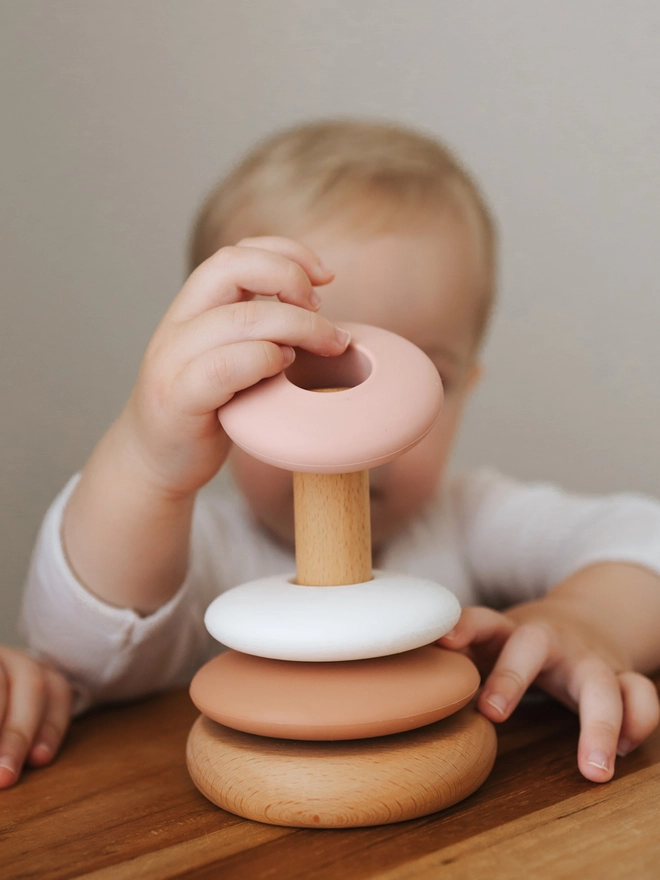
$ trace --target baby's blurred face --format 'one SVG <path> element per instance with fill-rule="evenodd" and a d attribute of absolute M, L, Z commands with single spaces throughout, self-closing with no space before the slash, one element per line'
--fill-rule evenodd
<path fill-rule="evenodd" d="M 380 326 L 407 338 L 428 354 L 440 373 L 445 393 L 443 410 L 433 429 L 416 447 L 393 461 L 370 471 L 373 545 L 376 549 L 400 532 L 434 495 L 449 458 L 465 403 L 478 372 L 475 335 L 478 288 L 482 272 L 478 238 L 450 212 L 414 231 L 394 231 L 366 238 L 337 231 L 319 230 L 300 237 L 336 273 L 334 281 L 319 291 L 323 299 L 322 313 L 335 322 L 358 322 Z M 294 541 L 292 474 L 254 460 L 240 449 L 232 449 L 232 471 L 256 518 L 278 539 L 292 545 Z"/>

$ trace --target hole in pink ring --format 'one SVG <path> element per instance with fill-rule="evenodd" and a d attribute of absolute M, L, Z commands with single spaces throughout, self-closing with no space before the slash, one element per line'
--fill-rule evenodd
<path fill-rule="evenodd" d="M 325 357 L 314 354 L 302 349 L 296 349 L 296 359 L 285 371 L 285 375 L 291 383 L 305 390 L 331 389 L 344 390 L 360 385 L 368 378 L 372 370 L 372 364 L 370 358 L 350 343 L 345 352 L 336 357 Z"/>

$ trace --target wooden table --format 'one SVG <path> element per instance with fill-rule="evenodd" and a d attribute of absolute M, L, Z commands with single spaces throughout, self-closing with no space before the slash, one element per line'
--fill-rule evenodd
<path fill-rule="evenodd" d="M 4 880 L 84 877 L 99 880 L 184 878 L 235 880 L 325 880 L 457 878 L 571 878 L 607 880 L 660 877 L 660 733 L 656 732 L 644 746 L 618 764 L 615 780 L 603 786 L 582 779 L 576 768 L 577 721 L 574 716 L 550 700 L 530 701 L 499 729 L 499 755 L 490 778 L 474 795 L 444 812 L 402 824 L 351 830 L 301 830 L 269 826 L 242 820 L 211 805 L 193 788 L 184 765 L 186 735 L 197 713 L 183 690 L 135 704 L 96 711 L 74 722 L 62 753 L 51 767 L 27 772 L 18 786 L 0 793 L 0 876 Z"/>

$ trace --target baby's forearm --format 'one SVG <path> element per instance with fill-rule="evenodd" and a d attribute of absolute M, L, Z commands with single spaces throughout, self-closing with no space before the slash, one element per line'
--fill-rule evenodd
<path fill-rule="evenodd" d="M 108 602 L 147 614 L 165 603 L 184 580 L 195 493 L 217 474 L 229 451 L 230 441 L 221 426 L 216 413 L 234 394 L 284 370 L 295 357 L 294 346 L 302 347 L 316 355 L 331 357 L 344 353 L 351 335 L 317 313 L 321 303 L 315 288 L 331 282 L 333 275 L 306 246 L 283 238 L 248 239 L 234 247 L 222 248 L 193 272 L 159 324 L 147 348 L 133 391 L 123 412 L 99 444 L 85 468 L 65 511 L 63 534 L 65 552 L 78 579 L 92 592 Z M 256 294 L 270 296 L 279 302 L 270 304 L 249 301 Z"/>
<path fill-rule="evenodd" d="M 594 564 L 577 572 L 550 590 L 542 600 L 517 606 L 506 613 L 519 621 L 557 614 L 569 614 L 606 639 L 623 656 L 628 657 L 632 669 L 647 674 L 660 669 L 660 576 L 648 569 L 634 564 L 609 562 Z"/>
<path fill-rule="evenodd" d="M 194 495 L 170 496 L 148 477 L 135 450 L 126 441 L 124 426 L 120 418 L 101 440 L 88 462 L 70 499 L 64 516 L 62 537 L 66 556 L 77 578 L 92 593 L 112 605 L 132 608 L 141 614 L 149 614 L 168 601 L 183 581 L 186 571 Z"/>

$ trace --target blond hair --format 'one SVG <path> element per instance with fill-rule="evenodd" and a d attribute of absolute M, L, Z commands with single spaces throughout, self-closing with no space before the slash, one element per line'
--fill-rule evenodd
<path fill-rule="evenodd" d="M 193 269 L 223 245 L 234 244 L 242 238 L 263 235 L 285 235 L 293 237 L 338 218 L 357 232 L 370 234 L 395 228 L 450 207 L 479 226 L 484 263 L 483 288 L 475 293 L 478 297 L 476 339 L 483 337 L 494 299 L 496 230 L 492 215 L 474 179 L 447 147 L 428 135 L 391 123 L 350 120 L 327 120 L 301 125 L 279 132 L 260 143 L 220 182 L 203 203 L 192 231 L 189 249 L 189 269 Z"/>

